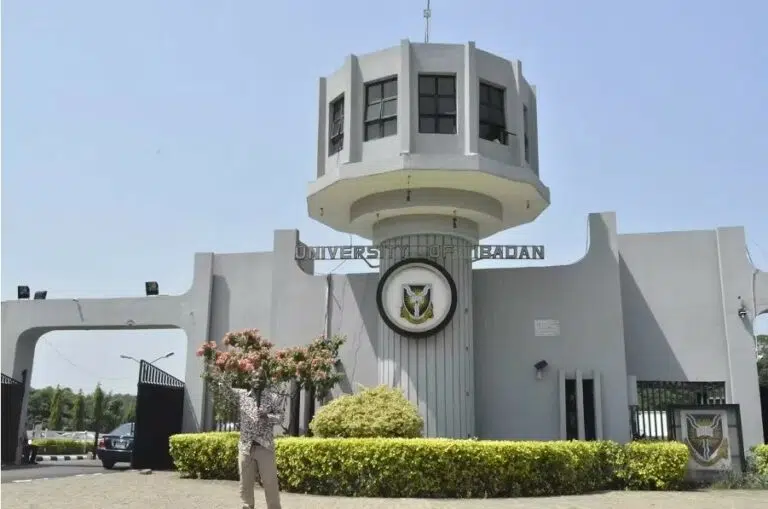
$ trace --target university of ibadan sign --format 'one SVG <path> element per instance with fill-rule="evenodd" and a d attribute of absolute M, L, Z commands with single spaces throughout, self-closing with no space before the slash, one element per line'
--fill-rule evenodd
<path fill-rule="evenodd" d="M 459 246 L 443 245 L 409 246 L 384 246 L 380 245 L 366 246 L 307 246 L 299 243 L 295 249 L 295 260 L 355 260 L 402 259 L 411 256 L 420 256 L 430 258 L 439 258 L 449 256 L 469 257 L 474 260 L 496 259 L 505 260 L 544 260 L 544 245 L 477 245 L 464 248 Z"/>

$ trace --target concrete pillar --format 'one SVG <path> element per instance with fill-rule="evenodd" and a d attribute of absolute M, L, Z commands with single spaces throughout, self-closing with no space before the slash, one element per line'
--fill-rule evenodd
<path fill-rule="evenodd" d="M 575 377 L 577 408 L 577 416 L 578 438 L 580 440 L 585 440 L 585 418 L 584 405 L 583 382 L 583 377 L 581 371 L 576 370 Z"/>
<path fill-rule="evenodd" d="M 379 351 L 378 374 L 379 383 L 402 389 L 407 398 L 417 405 L 425 421 L 424 436 L 463 438 L 475 436 L 472 301 L 472 269 L 471 248 L 476 242 L 476 228 L 472 222 L 436 216 L 401 218 L 396 222 L 382 221 L 375 229 L 374 243 L 390 249 L 394 255 L 390 257 L 383 253 L 380 268 L 380 278 L 392 266 L 403 259 L 429 258 L 430 246 L 439 246 L 440 256 L 431 258 L 447 271 L 456 285 L 457 295 L 456 309 L 450 322 L 436 334 L 423 338 L 404 337 L 396 332 L 379 317 Z M 431 255 L 439 251 L 432 248 Z"/>

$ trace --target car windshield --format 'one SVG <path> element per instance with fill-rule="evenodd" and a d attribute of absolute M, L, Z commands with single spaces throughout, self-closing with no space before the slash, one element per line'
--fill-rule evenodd
<path fill-rule="evenodd" d="M 112 435 L 116 435 L 120 436 L 125 435 L 133 435 L 133 423 L 123 423 L 108 434 Z"/>

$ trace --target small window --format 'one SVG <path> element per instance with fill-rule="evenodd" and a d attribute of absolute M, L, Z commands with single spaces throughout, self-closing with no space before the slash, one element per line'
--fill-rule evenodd
<path fill-rule="evenodd" d="M 479 105 L 479 137 L 486 140 L 497 142 L 508 145 L 508 133 L 506 129 L 505 112 L 505 93 L 504 89 L 485 83 L 480 83 L 479 92 L 480 92 Z"/>
<path fill-rule="evenodd" d="M 364 142 L 397 134 L 397 110 L 398 106 L 397 87 L 397 77 L 369 84 L 366 87 L 366 106 L 364 114 Z"/>
<path fill-rule="evenodd" d="M 456 134 L 456 116 L 456 76 L 434 75 L 419 75 L 419 133 L 446 134 Z"/>
<path fill-rule="evenodd" d="M 338 153 L 343 149 L 344 135 L 344 96 L 342 95 L 330 104 L 329 133 L 329 148 L 328 152 L 329 156 Z"/>
<path fill-rule="evenodd" d="M 528 109 L 526 105 L 523 105 L 523 126 L 524 148 L 524 155 L 526 163 L 530 163 L 530 146 L 528 133 L 529 129 L 529 120 Z"/>

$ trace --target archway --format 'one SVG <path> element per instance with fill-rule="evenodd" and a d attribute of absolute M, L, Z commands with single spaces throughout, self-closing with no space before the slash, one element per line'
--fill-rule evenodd
<path fill-rule="evenodd" d="M 195 410 L 187 394 L 184 381 L 190 359 L 188 337 L 184 330 L 176 327 L 131 327 L 98 327 L 82 330 L 70 327 L 48 333 L 38 328 L 29 330 L 19 336 L 16 346 L 14 372 L 22 368 L 23 391 L 17 404 L 20 408 L 13 426 L 20 441 L 8 440 L 8 444 L 19 443 L 16 460 L 20 458 L 21 442 L 27 438 L 72 438 L 88 442 L 118 426 L 130 421 L 135 433 L 131 463 L 142 467 L 161 468 L 170 466 L 167 443 L 168 436 L 182 431 L 184 420 L 194 420 Z M 159 413 L 157 395 L 170 383 L 173 401 L 168 401 Z M 96 419 L 96 392 L 101 400 L 101 417 Z M 154 365 L 165 361 L 171 374 Z M 83 444 L 84 451 L 91 451 L 90 447 Z M 158 442 L 165 439 L 164 447 Z M 158 347 L 164 350 L 157 355 Z"/>
<path fill-rule="evenodd" d="M 186 366 L 187 337 L 183 330 L 74 331 L 53 331 L 42 336 L 35 347 L 25 423 L 25 431 L 40 434 L 44 429 L 49 436 L 76 434 L 91 437 L 94 432 L 105 433 L 123 423 L 134 420 L 140 359 L 148 361 L 181 381 L 185 378 Z M 103 395 L 103 416 L 100 423 L 94 422 L 94 393 L 97 386 Z M 59 407 L 54 410 L 50 404 L 57 393 Z M 51 422 L 51 411 L 55 421 Z"/>

